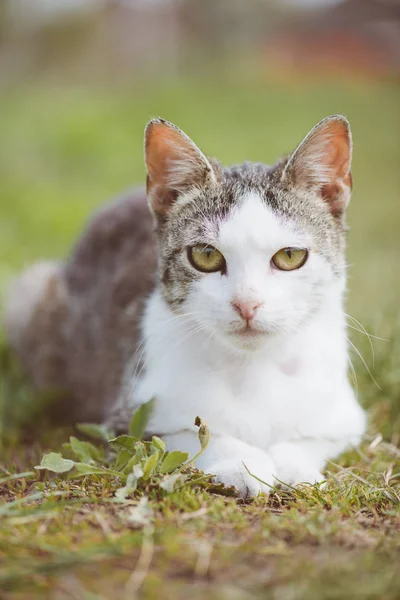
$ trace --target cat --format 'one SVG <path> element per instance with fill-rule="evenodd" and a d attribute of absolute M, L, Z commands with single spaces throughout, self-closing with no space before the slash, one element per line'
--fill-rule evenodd
<path fill-rule="evenodd" d="M 44 262 L 31 266 L 12 286 L 4 314 L 7 336 L 37 388 L 58 388 L 69 391 L 68 409 L 73 419 L 103 421 L 115 430 L 125 430 L 135 409 L 154 397 L 155 404 L 146 433 L 162 435 L 169 450 L 185 450 L 194 455 L 199 447 L 194 419 L 199 414 L 210 427 L 211 437 L 207 450 L 198 459 L 197 466 L 228 486 L 235 486 L 242 497 L 252 497 L 278 483 L 289 485 L 322 482 L 325 462 L 361 440 L 367 421 L 347 378 L 348 352 L 343 304 L 346 282 L 345 241 L 345 215 L 352 187 L 351 170 L 352 140 L 348 120 L 335 114 L 319 122 L 292 153 L 272 166 L 248 162 L 227 168 L 207 157 L 181 129 L 162 119 L 152 119 L 145 130 L 145 156 L 147 171 L 147 191 L 137 190 L 97 212 L 67 262 Z"/>

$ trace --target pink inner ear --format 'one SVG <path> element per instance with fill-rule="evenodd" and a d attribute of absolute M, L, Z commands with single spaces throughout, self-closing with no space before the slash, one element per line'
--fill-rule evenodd
<path fill-rule="evenodd" d="M 329 123 L 324 135 L 328 137 L 329 141 L 325 150 L 324 162 L 331 175 L 330 182 L 324 184 L 321 189 L 321 194 L 324 200 L 329 204 L 331 213 L 335 216 L 340 216 L 345 209 L 348 203 L 352 186 L 352 178 L 350 170 L 351 152 L 351 143 L 347 127 L 341 122 L 334 121 Z"/>
<path fill-rule="evenodd" d="M 186 172 L 188 176 L 191 170 L 196 171 L 199 165 L 199 152 L 196 146 L 181 132 L 170 125 L 161 122 L 151 124 L 148 129 L 146 137 L 146 159 L 147 169 L 150 180 L 150 184 L 163 185 L 168 186 L 172 180 L 177 183 L 176 180 L 179 177 L 178 166 L 184 176 Z"/>
<path fill-rule="evenodd" d="M 162 123 L 157 123 L 150 125 L 146 139 L 146 158 L 147 168 L 150 179 L 150 184 L 161 184 L 167 181 L 169 165 L 175 160 L 179 159 L 179 154 L 183 151 L 182 144 L 184 140 L 180 134 L 171 127 Z"/>
<path fill-rule="evenodd" d="M 212 171 L 211 167 L 206 158 L 193 142 L 181 131 L 170 123 L 157 120 L 150 122 L 146 130 L 145 143 L 145 156 L 148 175 L 147 182 L 147 188 L 149 199 L 155 213 L 165 216 L 169 209 L 176 199 L 179 192 L 183 192 L 192 186 L 202 183 Z"/>
<path fill-rule="evenodd" d="M 147 180 L 147 193 L 151 194 L 153 207 L 156 213 L 161 215 L 165 215 L 170 207 L 176 199 L 177 195 L 177 191 L 168 185 L 170 178 L 172 165 L 182 159 L 182 156 L 188 156 L 190 151 L 193 153 L 190 143 L 181 133 L 165 123 L 160 122 L 158 123 L 153 123 L 148 127 L 145 146 L 146 164 L 148 173 Z"/>
<path fill-rule="evenodd" d="M 351 144 L 347 127 L 341 121 L 332 121 L 327 124 L 325 132 L 321 132 L 322 135 L 327 137 L 329 142 L 326 146 L 324 161 L 331 171 L 333 180 L 340 179 L 344 182 L 349 175 L 351 156 Z M 351 178 L 345 184 L 351 186 Z"/>

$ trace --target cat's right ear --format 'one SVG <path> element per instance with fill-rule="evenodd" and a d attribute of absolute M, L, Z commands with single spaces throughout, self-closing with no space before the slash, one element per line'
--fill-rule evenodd
<path fill-rule="evenodd" d="M 145 159 L 147 170 L 147 193 L 150 205 L 156 216 L 164 219 L 179 195 L 196 186 L 200 187 L 208 181 L 215 179 L 215 175 L 212 166 L 206 157 L 188 136 L 173 124 L 161 119 L 152 119 L 145 129 Z"/>
<path fill-rule="evenodd" d="M 350 126 L 346 118 L 340 115 L 333 115 L 324 119 L 313 128 L 289 158 L 282 175 L 282 180 L 289 180 L 295 185 L 306 189 L 313 189 L 328 205 L 333 216 L 340 218 L 342 217 L 350 199 L 352 184 L 351 167 L 352 145 Z"/>

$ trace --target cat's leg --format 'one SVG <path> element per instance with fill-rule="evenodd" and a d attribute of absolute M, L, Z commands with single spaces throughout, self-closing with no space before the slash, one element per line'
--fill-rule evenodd
<path fill-rule="evenodd" d="M 258 448 L 230 436 L 212 435 L 207 448 L 195 463 L 197 467 L 215 476 L 215 481 L 220 482 L 228 486 L 234 486 L 239 492 L 240 496 L 244 498 L 256 496 L 260 493 L 268 493 L 273 485 L 273 475 L 275 468 L 270 456 Z M 199 450 L 199 442 L 196 432 L 184 431 L 163 436 L 169 450 L 185 450 L 192 458 Z M 252 474 L 262 481 L 258 481 Z"/>

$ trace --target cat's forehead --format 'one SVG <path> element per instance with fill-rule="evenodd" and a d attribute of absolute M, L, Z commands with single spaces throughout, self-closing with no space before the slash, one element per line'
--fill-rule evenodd
<path fill-rule="evenodd" d="M 237 202 L 219 223 L 217 236 L 219 245 L 222 249 L 233 245 L 263 250 L 267 247 L 278 249 L 283 246 L 308 246 L 311 242 L 309 234 L 303 230 L 292 220 L 269 205 L 257 190 L 249 190 L 240 197 Z"/>
<path fill-rule="evenodd" d="M 236 244 L 251 244 L 255 247 L 271 249 L 289 246 L 308 247 L 312 246 L 319 249 L 332 264 L 342 258 L 344 243 L 344 235 L 333 219 L 326 204 L 314 194 L 295 187 L 289 189 L 281 184 L 281 171 L 283 163 L 279 163 L 272 168 L 261 164 L 245 163 L 244 164 L 223 169 L 217 184 L 210 187 L 192 189 L 190 193 L 182 195 L 172 211 L 173 217 L 169 222 L 167 237 L 163 239 L 169 248 L 177 250 L 183 246 L 203 242 L 218 246 Z"/>

